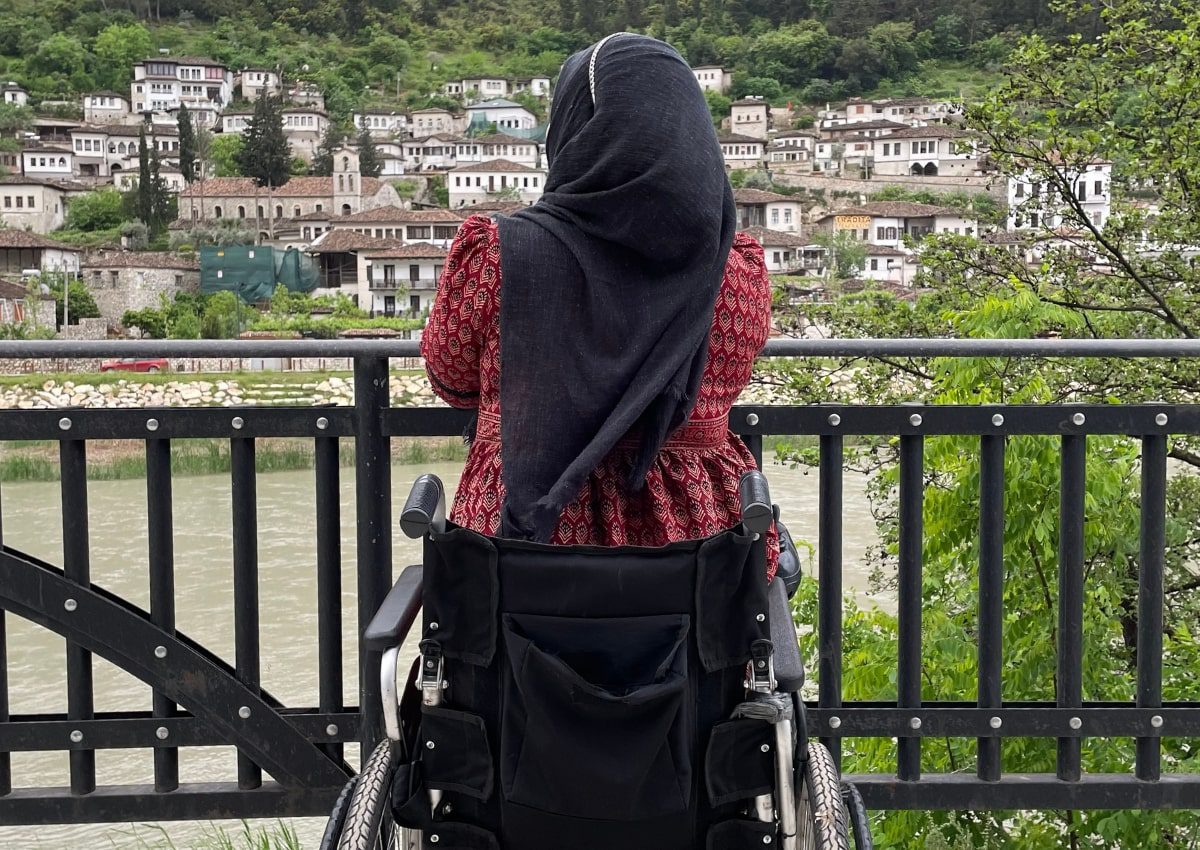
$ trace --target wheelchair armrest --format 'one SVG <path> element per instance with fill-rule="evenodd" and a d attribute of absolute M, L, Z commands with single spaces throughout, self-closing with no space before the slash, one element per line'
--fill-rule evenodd
<path fill-rule="evenodd" d="M 430 530 L 441 532 L 445 530 L 446 514 L 444 486 L 437 476 L 432 474 L 422 474 L 415 481 L 406 500 L 401 514 L 400 523 L 403 533 L 410 538 L 417 539 L 426 535 Z"/>
<path fill-rule="evenodd" d="M 777 519 L 776 525 L 779 541 L 779 557 L 777 565 L 776 579 L 783 581 L 786 591 L 786 595 L 790 598 L 799 586 L 802 579 L 802 572 L 799 554 L 792 536 L 784 524 Z"/>
<path fill-rule="evenodd" d="M 788 692 L 798 692 L 803 685 L 805 676 L 803 660 L 801 655 L 784 582 L 776 578 L 768 587 L 768 603 L 775 678 L 781 691 Z"/>
<path fill-rule="evenodd" d="M 774 520 L 774 511 L 766 478 L 759 470 L 751 470 L 742 474 L 739 481 L 739 492 L 741 503 L 741 519 L 743 524 L 749 531 L 760 534 L 766 533 Z"/>
<path fill-rule="evenodd" d="M 402 643 L 415 621 L 422 605 L 422 588 L 423 566 L 413 565 L 405 568 L 368 625 L 364 634 L 364 643 L 369 650 L 384 651 Z"/>

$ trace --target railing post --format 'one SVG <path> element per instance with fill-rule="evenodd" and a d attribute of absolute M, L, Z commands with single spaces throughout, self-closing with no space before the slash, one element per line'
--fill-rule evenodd
<path fill-rule="evenodd" d="M 1057 688 L 1056 701 L 1058 708 L 1082 708 L 1083 619 L 1084 518 L 1086 459 L 1086 435 L 1068 434 L 1062 437 L 1061 461 L 1058 606 Z M 1063 781 L 1078 781 L 1081 777 L 1081 736 L 1058 738 L 1057 776 Z M 1079 724 L 1072 724 L 1072 728 L 1079 730 Z"/>
<path fill-rule="evenodd" d="M 231 439 L 231 451 L 233 527 L 235 664 L 238 679 L 257 693 L 261 683 L 259 583 L 255 448 L 254 438 L 239 438 Z M 259 788 L 262 783 L 262 769 L 247 756 L 238 752 L 238 786 L 243 789 Z"/>
<path fill-rule="evenodd" d="M 820 439 L 819 474 L 819 502 L 818 511 L 819 533 L 818 575 L 819 683 L 818 706 L 823 709 L 840 708 L 842 700 L 842 633 L 843 481 L 843 439 L 841 435 L 822 435 Z M 840 738 L 824 738 L 836 762 L 840 767 L 841 751 Z"/>
<path fill-rule="evenodd" d="M 977 706 L 982 709 L 1002 707 L 1002 698 L 1004 546 L 1005 508 L 1005 436 L 988 434 L 981 436 L 978 615 L 979 625 Z M 999 781 L 1002 771 L 1000 737 L 982 737 L 977 739 L 977 775 L 983 781 Z"/>
<path fill-rule="evenodd" d="M 386 357 L 359 357 L 354 362 L 354 392 L 356 419 L 356 438 L 357 584 L 358 595 L 361 737 L 362 746 L 361 761 L 365 763 L 381 734 L 380 673 L 381 654 L 367 651 L 362 641 L 365 629 L 390 587 L 392 571 L 390 441 L 383 431 L 383 413 L 389 405 L 388 361 Z"/>
<path fill-rule="evenodd" d="M 1165 546 L 1165 502 L 1167 471 L 1167 438 L 1162 435 L 1148 435 L 1142 438 L 1141 505 L 1137 645 L 1137 684 L 1136 699 L 1138 708 L 1159 708 L 1162 704 L 1163 581 Z M 1161 754 L 1159 737 L 1139 737 L 1136 744 L 1136 775 L 1138 779 L 1152 781 L 1160 779 Z"/>
<path fill-rule="evenodd" d="M 318 607 L 318 662 L 319 710 L 324 713 L 340 712 L 344 709 L 342 648 L 341 569 L 341 502 L 339 480 L 339 440 L 335 437 L 318 437 L 315 446 L 317 599 Z M 324 748 L 331 757 L 341 761 L 343 755 L 342 744 L 330 743 Z"/>
<path fill-rule="evenodd" d="M 60 457 L 63 536 L 63 565 L 66 578 L 84 587 L 90 586 L 90 567 L 88 501 L 86 473 L 86 443 L 82 440 L 63 440 L 60 444 Z M 67 645 L 67 715 L 69 720 L 92 720 L 94 716 L 93 670 L 91 652 L 68 640 Z M 95 750 L 74 747 L 69 753 L 71 792 L 76 795 L 88 794 L 95 790 Z M 80 732 L 73 731 L 73 743 L 87 743 Z M 71 422 L 65 416 L 63 421 L 68 428 Z M 67 600 L 74 606 L 78 600 Z"/>
<path fill-rule="evenodd" d="M 169 439 L 148 439 L 146 443 L 147 471 L 147 515 L 151 620 L 171 635 L 175 635 L 175 590 L 171 464 L 171 444 Z M 154 750 L 155 791 L 163 792 L 178 788 L 178 749 L 159 747 Z M 157 690 L 153 695 L 152 706 L 154 716 L 160 718 L 170 717 L 176 712 L 176 704 Z"/>
<path fill-rule="evenodd" d="M 897 672 L 898 708 L 917 709 L 921 706 L 921 694 L 923 574 L 923 463 L 924 438 L 919 434 L 905 434 L 900 437 L 898 605 L 898 667 Z M 921 738 L 918 732 L 921 724 L 915 712 L 909 722 L 915 734 L 898 739 L 898 777 L 902 780 L 919 780 L 921 771 Z M 914 414 L 910 419 L 916 428 L 921 420 L 921 414 Z"/>

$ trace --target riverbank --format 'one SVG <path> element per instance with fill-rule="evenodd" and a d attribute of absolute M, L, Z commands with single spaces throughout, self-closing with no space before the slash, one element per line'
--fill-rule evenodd
<path fill-rule="evenodd" d="M 59 481 L 59 445 L 53 441 L 25 441 L 21 442 L 0 442 L 0 482 Z M 87 444 L 89 480 L 120 480 L 144 478 L 146 474 L 145 448 L 143 442 L 126 440 L 90 440 Z M 228 473 L 231 468 L 229 441 L 217 439 L 190 439 L 172 441 L 172 473 L 176 476 L 206 475 Z M 259 438 L 255 444 L 255 467 L 259 473 L 312 469 L 314 462 L 314 441 L 301 438 Z M 467 448 L 460 438 L 414 438 L 391 440 L 392 463 L 417 465 L 439 462 L 460 462 L 466 459 Z M 350 440 L 340 443 L 340 463 L 344 468 L 354 464 L 354 447 Z"/>

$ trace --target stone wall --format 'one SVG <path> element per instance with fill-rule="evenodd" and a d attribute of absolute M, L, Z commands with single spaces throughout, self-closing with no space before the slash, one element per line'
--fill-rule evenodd
<path fill-rule="evenodd" d="M 922 177 L 895 175 L 875 175 L 870 179 L 831 177 L 812 173 L 803 166 L 796 168 L 777 165 L 770 170 L 774 181 L 782 185 L 823 192 L 830 203 L 834 203 L 835 193 L 849 193 L 853 195 L 872 195 L 891 185 L 898 185 L 910 190 L 925 190 L 933 192 L 945 192 L 964 191 L 973 193 L 984 192 L 1002 202 L 1006 201 L 1006 187 L 1002 180 L 994 177 L 972 176 L 936 176 Z M 856 197 L 846 199 L 848 204 L 858 203 Z"/>
<path fill-rule="evenodd" d="M 85 266 L 81 278 L 92 294 L 102 317 L 112 324 L 118 323 L 126 311 L 160 307 L 164 296 L 168 302 L 173 302 L 177 291 L 199 292 L 200 275 L 198 270 L 160 268 L 97 268 Z"/>

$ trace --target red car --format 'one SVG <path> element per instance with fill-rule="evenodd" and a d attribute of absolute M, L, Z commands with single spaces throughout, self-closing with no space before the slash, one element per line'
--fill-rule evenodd
<path fill-rule="evenodd" d="M 100 372 L 120 371 L 152 373 L 169 370 L 169 362 L 165 359 L 150 359 L 123 358 L 103 362 L 100 367 Z"/>

